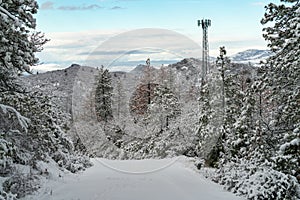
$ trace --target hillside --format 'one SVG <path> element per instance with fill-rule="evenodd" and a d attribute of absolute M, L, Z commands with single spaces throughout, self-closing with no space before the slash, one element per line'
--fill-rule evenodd
<path fill-rule="evenodd" d="M 120 157 L 124 149 L 130 148 L 132 142 L 146 143 L 150 142 L 149 138 L 156 134 L 159 124 L 155 123 L 152 130 L 148 129 L 143 123 L 141 119 L 137 124 L 136 120 L 138 116 L 132 116 L 130 109 L 130 104 L 133 95 L 139 85 L 143 84 L 145 66 L 140 65 L 129 73 L 121 72 L 111 72 L 112 86 L 114 89 L 112 98 L 113 102 L 112 106 L 114 118 L 107 130 L 104 131 L 101 123 L 97 122 L 94 110 L 94 102 L 95 76 L 100 72 L 96 69 L 89 67 L 72 64 L 69 68 L 23 77 L 23 81 L 26 86 L 36 91 L 40 91 L 51 96 L 53 102 L 58 105 L 65 112 L 71 114 L 71 128 L 68 133 L 72 136 L 75 142 L 79 137 L 88 149 L 89 153 L 111 158 L 115 158 Z M 166 77 L 161 77 L 160 74 L 168 77 L 175 90 L 176 94 L 179 98 L 180 102 L 196 102 L 194 97 L 192 101 L 190 92 L 195 83 L 196 77 L 195 71 L 197 67 L 193 59 L 186 59 L 181 62 L 165 68 L 163 72 L 152 67 L 151 78 L 156 84 L 162 83 Z M 153 152 L 143 156 L 151 157 L 155 156 L 159 157 L 164 156 Z M 123 147 L 119 148 L 116 144 L 117 140 L 123 140 Z M 132 158 L 136 157 L 138 158 L 142 155 L 126 155 Z M 179 155 L 187 150 L 181 150 L 175 154 Z M 119 130 L 123 135 L 115 134 Z M 186 104 L 186 109 L 192 109 Z M 186 69 L 181 66 L 184 62 Z M 106 138 L 113 138 L 111 141 Z M 117 90 L 122 87 L 122 91 Z M 122 95 L 121 100 L 118 95 Z M 153 120 L 157 117 L 153 115 Z"/>
<path fill-rule="evenodd" d="M 198 76 L 201 72 L 201 60 L 193 58 L 186 58 L 179 62 L 172 64 L 161 69 L 151 68 L 149 72 L 146 72 L 147 68 L 145 65 L 139 65 L 129 72 L 111 72 L 111 77 L 113 90 L 112 99 L 112 106 L 113 120 L 106 126 L 106 130 L 103 129 L 103 124 L 98 122 L 95 112 L 95 78 L 99 71 L 98 69 L 74 64 L 63 70 L 59 70 L 27 76 L 22 78 L 27 87 L 50 95 L 54 103 L 58 105 L 62 111 L 71 114 L 71 128 L 68 132 L 72 137 L 74 141 L 81 140 L 91 154 L 112 158 L 138 158 L 165 157 L 169 155 L 194 155 L 198 153 L 191 150 L 195 144 L 195 131 L 190 131 L 195 129 L 198 114 L 194 107 L 198 105 L 197 101 L 199 80 Z M 180 107 L 181 115 L 169 121 L 171 127 L 165 127 L 162 135 L 162 123 L 158 118 L 163 117 L 153 113 L 150 117 L 134 115 L 131 110 L 134 96 L 143 86 L 147 73 L 150 73 L 148 79 L 155 85 L 167 85 L 175 96 Z M 164 145 L 168 145 L 173 144 L 168 153 L 164 154 L 157 152 L 137 153 L 132 147 L 133 143 L 143 149 L 147 149 L 147 144 L 156 141 L 157 145 L 161 145 L 160 139 L 164 140 Z M 242 64 L 236 64 L 231 70 L 232 73 L 239 73 L 243 71 L 250 71 L 250 74 L 256 70 L 250 66 Z M 168 136 L 170 135 L 183 134 L 184 137 L 173 138 Z M 161 134 L 159 138 L 153 137 L 158 134 Z M 124 154 L 124 150 L 128 151 L 127 155 Z M 148 120 L 147 125 L 143 120 Z M 122 144 L 120 148 L 120 141 Z"/>
<path fill-rule="evenodd" d="M 68 68 L 61 70 L 50 71 L 48 72 L 26 76 L 22 78 L 26 86 L 34 91 L 41 91 L 48 95 L 55 97 L 55 103 L 60 106 L 62 110 L 71 114 L 72 112 L 72 96 L 74 83 L 78 73 L 80 66 L 75 64 L 73 64 Z"/>
<path fill-rule="evenodd" d="M 250 49 L 238 53 L 230 57 L 231 58 L 233 62 L 242 63 L 248 63 L 259 64 L 261 60 L 262 61 L 263 61 L 270 57 L 270 56 L 274 54 L 269 50 L 262 50 L 254 49 Z"/>

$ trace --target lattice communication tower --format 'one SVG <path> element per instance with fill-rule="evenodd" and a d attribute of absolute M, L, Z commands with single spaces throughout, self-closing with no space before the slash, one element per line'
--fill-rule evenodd
<path fill-rule="evenodd" d="M 209 19 L 201 19 L 203 20 L 198 20 L 198 26 L 201 26 L 203 30 L 203 47 L 202 64 L 202 79 L 204 80 L 206 76 L 206 75 L 209 71 L 209 52 L 208 35 L 208 27 L 211 26 L 211 20 Z"/>

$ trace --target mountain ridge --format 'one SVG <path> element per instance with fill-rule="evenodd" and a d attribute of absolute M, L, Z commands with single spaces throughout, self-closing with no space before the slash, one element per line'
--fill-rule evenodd
<path fill-rule="evenodd" d="M 269 50 L 251 49 L 249 49 L 238 53 L 231 56 L 230 55 L 230 60 L 231 58 L 233 62 L 242 63 L 250 63 L 248 62 L 255 64 L 259 64 L 261 60 L 262 61 L 266 60 L 268 58 L 273 55 L 273 52 Z"/>

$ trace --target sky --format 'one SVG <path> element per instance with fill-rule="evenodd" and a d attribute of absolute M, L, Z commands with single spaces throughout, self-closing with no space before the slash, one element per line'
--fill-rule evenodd
<path fill-rule="evenodd" d="M 181 48 L 185 39 L 190 39 L 190 50 L 196 43 L 201 50 L 202 42 L 202 29 L 197 24 L 197 20 L 210 19 L 212 24 L 208 29 L 208 35 L 210 55 L 217 57 L 219 46 L 226 46 L 229 55 L 249 49 L 268 49 L 262 35 L 263 26 L 259 23 L 265 11 L 264 7 L 272 0 L 63 0 L 37 0 L 40 9 L 35 16 L 37 20 L 37 30 L 44 32 L 46 38 L 51 39 L 44 47 L 43 52 L 37 54 L 41 64 L 33 69 L 45 71 L 68 67 L 73 63 L 95 65 L 101 65 L 101 60 L 106 67 L 126 67 L 137 64 L 150 57 L 155 64 L 173 62 L 183 57 L 196 57 L 201 58 L 201 51 L 195 51 L 190 54 L 182 54 L 188 50 Z M 115 43 L 113 49 L 104 49 L 114 43 L 117 37 L 120 50 Z M 147 42 L 133 39 L 135 37 L 143 37 Z M 102 52 L 100 57 L 95 57 L 95 52 Z M 160 35 L 160 37 L 152 37 L 156 31 L 155 35 Z M 151 35 L 147 30 L 153 31 Z M 90 54 L 94 55 L 92 60 Z M 98 63 L 93 63 L 96 59 Z M 131 45 L 136 43 L 140 45 Z"/>

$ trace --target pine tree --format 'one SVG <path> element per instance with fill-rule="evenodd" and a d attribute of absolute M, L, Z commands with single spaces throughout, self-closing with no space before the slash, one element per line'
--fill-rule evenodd
<path fill-rule="evenodd" d="M 269 92 L 265 90 L 265 85 L 260 76 L 256 81 L 249 80 L 246 85 L 242 85 L 244 81 L 240 82 L 240 74 L 233 74 L 229 73 L 224 73 L 224 84 L 224 130 L 225 136 L 222 141 L 225 155 L 219 164 L 219 168 L 215 180 L 220 183 L 225 185 L 225 188 L 237 194 L 245 196 L 249 199 L 297 199 L 298 195 L 297 193 L 298 187 L 295 179 L 286 174 L 279 171 L 274 166 L 274 145 L 279 137 L 274 134 L 270 134 L 269 126 L 265 123 L 269 121 L 262 118 L 272 113 L 262 113 L 270 110 L 261 108 L 265 100 L 264 95 Z M 270 104 L 264 104 L 267 108 Z"/>
<path fill-rule="evenodd" d="M 87 167 L 85 164 L 89 163 L 84 156 L 78 157 L 74 151 L 72 142 L 65 134 L 68 128 L 69 117 L 51 102 L 50 98 L 44 94 L 39 92 L 31 92 L 31 88 L 21 88 L 16 81 L 16 76 L 24 72 L 30 73 L 30 66 L 37 64 L 38 60 L 33 54 L 42 50 L 42 45 L 46 43 L 47 41 L 40 32 L 35 32 L 36 24 L 33 14 L 37 12 L 38 6 L 36 0 L 14 0 L 8 1 L 0 1 L 0 110 L 0 158 L 1 162 L 0 167 L 1 178 L 5 177 L 1 186 L 0 195 L 0 199 L 16 199 L 8 196 L 12 193 L 19 198 L 38 189 L 39 176 L 43 173 L 41 167 L 36 164 L 42 161 L 48 162 L 54 160 L 59 166 L 74 172 Z M 29 172 L 22 170 L 22 174 L 18 171 L 25 168 L 30 170 Z"/>
<path fill-rule="evenodd" d="M 126 101 L 125 103 L 126 97 L 126 96 L 124 88 L 123 83 L 120 77 L 118 77 L 117 80 L 115 90 L 113 94 L 114 99 L 115 111 L 117 118 L 119 119 L 123 116 L 125 115 L 125 109 Z"/>
<path fill-rule="evenodd" d="M 300 88 L 299 47 L 299 39 L 300 10 L 299 1 L 291 0 L 281 0 L 284 4 L 280 5 L 276 5 L 272 3 L 266 6 L 266 12 L 265 16 L 262 20 L 262 24 L 271 24 L 271 27 L 264 28 L 264 37 L 269 43 L 269 47 L 274 51 L 275 55 L 270 57 L 261 69 L 259 67 L 259 76 L 257 80 L 250 83 L 245 92 L 243 99 L 241 111 L 234 126 L 235 130 L 233 139 L 235 152 L 228 162 L 224 163 L 220 170 L 217 179 L 220 183 L 225 184 L 227 189 L 239 194 L 244 195 L 250 199 L 298 199 L 300 196 L 299 192 L 300 140 L 299 125 L 300 119 L 299 92 Z"/>
<path fill-rule="evenodd" d="M 242 139 L 244 136 L 242 132 L 238 133 L 237 127 L 236 126 L 237 121 L 240 119 L 243 102 L 244 93 L 241 90 L 241 86 L 239 82 L 238 81 L 238 75 L 236 74 L 231 74 L 229 73 L 225 75 L 224 85 L 225 97 L 224 111 L 225 111 L 224 115 L 223 128 L 223 137 L 226 141 L 225 143 L 228 152 L 224 152 L 229 155 L 227 156 L 234 157 L 235 157 L 237 152 L 244 144 L 242 144 Z"/>
<path fill-rule="evenodd" d="M 109 69 L 103 69 L 103 65 L 96 78 L 95 102 L 95 108 L 98 121 L 102 121 L 107 122 L 113 118 L 112 109 L 112 94 L 113 88 L 111 85 L 111 76 L 108 70 Z"/>
<path fill-rule="evenodd" d="M 73 172 L 83 169 L 90 165 L 86 156 L 78 155 L 78 152 L 74 152 L 74 148 L 73 143 L 65 133 L 68 129 L 69 115 L 60 111 L 62 110 L 54 105 L 50 98 L 39 92 L 13 93 L 10 92 L 0 93 L 1 102 L 7 106 L 0 104 L 1 108 L 5 108 L 8 112 L 0 112 L 0 118 L 6 117 L 7 125 L 1 124 L 0 131 L 0 142 L 3 147 L 8 147 L 5 153 L 0 156 L 1 161 L 5 161 L 6 165 L 3 167 L 0 165 L 1 176 L 6 175 L 12 176 L 4 182 L 3 187 L 6 192 L 17 193 L 19 198 L 38 189 L 30 184 L 38 185 L 38 183 L 31 183 L 32 179 L 38 180 L 37 174 L 42 173 L 37 165 L 39 161 L 48 162 L 54 159 L 58 166 Z M 23 174 L 20 178 L 15 168 L 23 165 L 29 168 L 31 174 Z M 27 182 L 29 184 L 23 184 Z"/>
<path fill-rule="evenodd" d="M 220 47 L 220 55 L 217 60 L 216 65 L 217 71 L 212 71 L 211 75 L 208 75 L 209 81 L 207 86 L 204 85 L 204 88 L 207 87 L 209 95 L 209 100 L 207 99 L 207 106 L 210 112 L 202 111 L 207 113 L 206 117 L 201 114 L 207 121 L 205 126 L 206 134 L 204 132 L 204 137 L 208 138 L 204 143 L 204 148 L 211 149 L 206 154 L 206 164 L 216 167 L 220 164 L 220 158 L 227 160 L 232 156 L 233 149 L 233 143 L 236 137 L 235 133 L 236 131 L 234 125 L 236 122 L 237 117 L 240 113 L 242 97 L 241 86 L 238 80 L 238 75 L 231 71 L 233 66 L 226 55 L 225 47 Z M 212 148 L 207 147 L 207 140 L 214 143 L 209 145 L 214 147 Z"/>
<path fill-rule="evenodd" d="M 269 101 L 273 104 L 274 119 L 272 123 L 273 131 L 273 136 L 277 138 L 277 154 L 276 158 L 277 162 L 277 168 L 281 171 L 296 176 L 300 179 L 300 125 L 300 58 L 300 27 L 300 4 L 298 0 L 280 0 L 285 4 L 277 5 L 271 3 L 267 6 L 265 15 L 261 22 L 264 25 L 270 24 L 269 27 L 264 28 L 264 37 L 269 43 L 268 45 L 276 54 L 268 59 L 264 67 L 265 74 L 263 76 L 265 81 L 268 85 L 267 89 L 270 91 Z"/>
<path fill-rule="evenodd" d="M 221 153 L 225 150 L 222 143 L 223 131 L 224 112 L 225 112 L 224 106 L 225 102 L 225 98 L 223 94 L 224 89 L 223 84 L 222 74 L 220 69 L 213 68 L 211 71 L 202 82 L 200 91 L 199 104 L 199 120 L 197 133 L 199 140 L 199 155 L 205 159 L 206 165 L 214 167 L 218 166 Z"/>
<path fill-rule="evenodd" d="M 262 134 L 262 128 L 260 112 L 259 107 L 260 102 L 256 100 L 260 93 L 260 81 L 252 81 L 250 79 L 246 86 L 245 84 L 240 113 L 236 118 L 236 122 L 234 124 L 235 129 L 234 134 L 231 139 L 232 149 L 231 155 L 234 159 L 239 158 L 245 158 L 251 160 L 256 159 L 252 156 L 258 156 L 258 153 L 263 160 L 269 158 L 271 154 L 268 151 L 268 147 L 267 142 L 270 140 L 267 140 L 268 134 Z M 260 162 L 256 164 L 261 164 Z"/>
<path fill-rule="evenodd" d="M 32 14 L 37 14 L 38 5 L 35 0 L 31 0 L 21 1 L 15 0 L 13 1 L 1 1 L 0 6 L 0 92 L 7 91 L 13 91 L 20 90 L 16 84 L 15 79 L 17 74 L 19 74 L 25 71 L 30 73 L 30 67 L 38 62 L 38 59 L 33 54 L 42 50 L 42 45 L 46 43 L 47 41 L 40 32 L 35 32 L 36 25 L 36 21 Z"/>
<path fill-rule="evenodd" d="M 199 103 L 199 118 L 197 130 L 197 136 L 198 138 L 196 142 L 198 142 L 198 146 L 197 152 L 199 156 L 205 159 L 207 165 L 210 166 L 215 166 L 216 163 L 219 158 L 219 152 L 217 152 L 217 156 L 215 156 L 214 150 L 216 149 L 216 145 L 215 141 L 216 141 L 214 138 L 216 134 L 215 132 L 216 130 L 212 121 L 213 112 L 211 102 L 212 104 L 211 99 L 212 99 L 210 95 L 211 91 L 208 83 L 204 83 L 206 84 L 202 84 L 200 92 Z"/>
<path fill-rule="evenodd" d="M 151 102 L 150 109 L 150 113 L 152 113 L 152 117 L 156 117 L 159 119 L 161 127 L 160 126 L 161 132 L 164 128 L 168 128 L 171 121 L 173 119 L 179 116 L 181 111 L 180 110 L 180 105 L 177 98 L 174 94 L 168 87 L 163 85 L 159 85 L 159 86 L 155 88 L 153 101 Z"/>
<path fill-rule="evenodd" d="M 135 116 L 136 121 L 139 119 L 143 119 L 147 118 L 147 116 L 149 109 L 150 104 L 154 97 L 154 93 L 155 89 L 158 85 L 155 81 L 154 73 L 154 69 L 150 64 L 146 66 L 145 66 L 142 78 L 141 78 L 140 82 L 137 86 L 130 101 L 130 110 L 131 114 L 139 116 Z"/>

